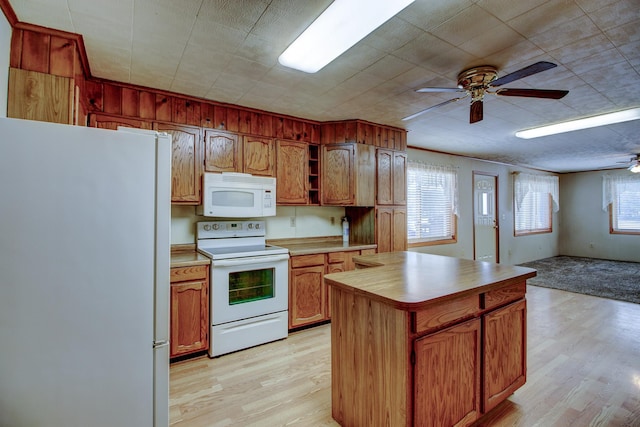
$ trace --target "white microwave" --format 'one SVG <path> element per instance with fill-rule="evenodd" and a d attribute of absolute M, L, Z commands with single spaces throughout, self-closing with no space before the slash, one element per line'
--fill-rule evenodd
<path fill-rule="evenodd" d="M 230 173 L 205 173 L 203 180 L 203 193 L 202 204 L 197 207 L 197 214 L 209 217 L 246 218 L 276 216 L 276 179 L 272 177 L 253 176 L 249 174 L 228 172 Z"/>

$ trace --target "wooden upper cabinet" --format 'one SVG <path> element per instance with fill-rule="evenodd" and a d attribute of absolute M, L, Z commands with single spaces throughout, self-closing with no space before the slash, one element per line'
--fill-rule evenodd
<path fill-rule="evenodd" d="M 276 143 L 277 160 L 276 173 L 276 196 L 278 204 L 282 204 L 305 205 L 309 203 L 309 195 L 308 191 L 309 177 L 309 149 L 307 143 L 293 141 L 279 140 Z"/>
<path fill-rule="evenodd" d="M 271 176 L 275 176 L 275 160 L 276 154 L 275 143 L 273 139 L 259 137 L 243 136 L 243 171 L 252 175 Z"/>
<path fill-rule="evenodd" d="M 380 207 L 376 209 L 376 241 L 378 253 L 401 251 L 407 250 L 407 214 L 406 207 L 396 207 Z"/>
<path fill-rule="evenodd" d="M 407 158 L 406 153 L 385 149 L 378 149 L 376 154 L 377 158 L 377 186 L 376 203 L 380 205 L 406 205 L 406 166 Z"/>
<path fill-rule="evenodd" d="M 213 129 L 205 131 L 204 146 L 204 172 L 242 172 L 242 148 L 238 135 L 233 133 Z"/>
<path fill-rule="evenodd" d="M 9 69 L 9 83 L 7 105 L 7 117 L 68 124 L 74 124 L 74 80 L 70 78 L 14 68 Z"/>
<path fill-rule="evenodd" d="M 406 193 L 407 155 L 405 152 L 396 152 L 393 153 L 393 205 L 406 205 L 407 200 Z"/>
<path fill-rule="evenodd" d="M 91 113 L 89 117 L 89 126 L 98 128 L 116 130 L 119 126 L 126 127 L 144 129 L 152 129 L 152 123 L 144 120 L 130 119 L 121 117 L 102 114 L 95 114 Z"/>
<path fill-rule="evenodd" d="M 353 143 L 345 143 L 343 144 L 330 144 L 322 146 L 322 204 L 340 206 L 373 206 L 375 201 L 375 146 Z"/>
<path fill-rule="evenodd" d="M 377 159 L 377 182 L 376 203 L 380 205 L 393 205 L 393 150 L 378 149 L 376 155 Z"/>
<path fill-rule="evenodd" d="M 175 125 L 155 122 L 153 127 L 155 130 L 165 132 L 171 135 L 172 139 L 172 174 L 171 199 L 173 204 L 179 204 L 196 205 L 200 203 L 201 197 L 202 171 L 202 142 L 201 131 L 199 127 Z"/>

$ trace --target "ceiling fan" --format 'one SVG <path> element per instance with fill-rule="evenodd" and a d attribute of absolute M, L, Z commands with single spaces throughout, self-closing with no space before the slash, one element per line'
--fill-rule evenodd
<path fill-rule="evenodd" d="M 633 156 L 629 161 L 620 162 L 616 162 L 619 163 L 628 165 L 627 170 L 628 170 L 633 173 L 640 173 L 640 154 L 636 154 L 634 158 Z"/>
<path fill-rule="evenodd" d="M 458 87 L 453 88 L 427 87 L 415 90 L 420 93 L 441 92 L 467 92 L 464 96 L 451 99 L 418 112 L 402 119 L 406 121 L 414 118 L 427 112 L 440 107 L 466 98 L 471 96 L 470 123 L 474 123 L 483 120 L 483 99 L 485 94 L 491 94 L 503 96 L 524 97 L 555 99 L 560 99 L 570 92 L 566 90 L 498 88 L 503 85 L 546 70 L 556 67 L 556 64 L 544 61 L 540 61 L 501 77 L 497 78 L 497 68 L 489 65 L 474 67 L 461 72 L 458 76 Z M 490 90 L 496 88 L 495 92 Z"/>

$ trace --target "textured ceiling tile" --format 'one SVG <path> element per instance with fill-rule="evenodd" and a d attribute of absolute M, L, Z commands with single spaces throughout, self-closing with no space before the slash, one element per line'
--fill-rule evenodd
<path fill-rule="evenodd" d="M 387 55 L 376 62 L 364 70 L 365 73 L 373 75 L 383 79 L 390 80 L 399 75 L 412 69 L 414 65 L 392 55 Z"/>
<path fill-rule="evenodd" d="M 459 46 L 466 42 L 470 41 L 477 37 L 481 36 L 502 24 L 499 20 L 478 6 L 474 5 L 465 9 L 442 24 L 430 30 L 430 33 L 455 46 Z"/>
<path fill-rule="evenodd" d="M 503 0 L 478 0 L 477 5 L 495 16 L 502 21 L 507 21 L 520 15 L 546 2 L 548 0 L 529 0 L 525 1 Z"/>
<path fill-rule="evenodd" d="M 508 21 L 509 25 L 525 37 L 531 37 L 544 32 L 559 25 L 573 20 L 585 14 L 574 2 L 562 0 L 551 0 L 515 18 Z"/>
<path fill-rule="evenodd" d="M 626 60 L 616 48 L 612 48 L 607 50 L 603 50 L 591 56 L 574 61 L 564 63 L 567 68 L 575 73 L 580 74 L 604 67 L 609 67 L 622 62 L 626 62 Z"/>
<path fill-rule="evenodd" d="M 361 42 L 385 52 L 391 52 L 403 46 L 410 41 L 424 32 L 424 31 L 408 22 L 403 20 L 396 16 L 392 18 L 367 36 Z"/>
<path fill-rule="evenodd" d="M 403 73 L 393 78 L 391 81 L 410 88 L 415 89 L 426 86 L 426 82 L 433 78 L 434 78 L 438 75 L 430 70 L 418 66 L 414 66 L 414 67 Z"/>
<path fill-rule="evenodd" d="M 85 15 L 80 13 L 72 12 L 71 15 L 73 20 L 73 24 L 77 31 L 89 35 L 84 37 L 85 41 L 89 40 L 93 40 L 97 43 L 105 44 L 106 41 L 118 47 L 125 48 L 130 48 L 132 41 L 132 33 L 131 22 L 123 21 L 111 21 L 90 15 Z M 108 50 L 101 52 L 108 55 Z"/>
<path fill-rule="evenodd" d="M 555 27 L 535 36 L 530 39 L 535 45 L 548 52 L 562 47 L 567 40 L 576 41 L 601 34 L 601 30 L 596 26 L 588 16 L 584 15 L 571 21 Z"/>
<path fill-rule="evenodd" d="M 99 0 L 67 0 L 68 7 L 71 11 L 87 15 L 91 15 L 97 17 L 102 17 L 108 20 L 126 19 L 132 15 L 134 7 L 134 0 L 111 0 L 107 1 Z"/>
<path fill-rule="evenodd" d="M 472 0 L 417 0 L 398 14 L 399 17 L 417 27 L 427 31 L 438 26 L 469 6 L 473 5 Z"/>
<path fill-rule="evenodd" d="M 465 42 L 459 46 L 459 48 L 475 56 L 479 56 L 486 57 L 522 42 L 526 40 L 523 37 L 509 27 L 503 24 L 499 24 L 494 27 Z"/>
<path fill-rule="evenodd" d="M 256 22 L 265 11 L 270 3 L 270 0 L 208 0 L 204 1 L 198 15 L 209 21 L 218 23 L 238 30 L 245 33 L 249 33 L 255 25 Z"/>
<path fill-rule="evenodd" d="M 596 10 L 590 14 L 597 26 L 603 30 L 607 30 L 640 19 L 640 5 L 637 0 L 620 0 Z"/>
<path fill-rule="evenodd" d="M 206 82 L 197 80 L 196 82 L 192 79 L 187 77 L 184 79 L 180 78 L 176 78 L 171 82 L 170 90 L 174 92 L 197 97 L 204 98 L 210 89 L 210 85 L 207 85 Z"/>
<path fill-rule="evenodd" d="M 524 62 L 534 62 L 530 59 L 538 57 L 545 53 L 529 40 L 524 40 L 486 57 L 487 63 L 495 66 L 499 68 L 499 70 L 509 68 L 516 64 Z"/>
<path fill-rule="evenodd" d="M 16 15 L 21 22 L 38 23 L 39 25 L 70 32 L 74 32 L 75 28 L 73 26 L 68 6 L 66 0 L 44 0 L 16 1 L 14 0 L 10 2 Z"/>
<path fill-rule="evenodd" d="M 271 67 L 278 63 L 277 59 L 282 52 L 286 49 L 286 46 L 280 46 L 268 40 L 259 37 L 253 34 L 249 34 L 237 51 L 236 55 L 252 61 L 260 63 L 266 66 Z"/>
<path fill-rule="evenodd" d="M 153 41 L 161 44 L 166 41 L 176 43 L 187 43 L 196 19 L 197 10 L 182 8 L 175 5 L 171 6 L 165 6 L 149 0 L 136 0 L 140 2 L 135 9 L 133 22 L 134 38 L 139 40 L 148 38 L 149 33 L 153 35 Z"/>
<path fill-rule="evenodd" d="M 270 68 L 258 63 L 238 56 L 231 58 L 224 72 L 225 74 L 230 75 L 242 76 L 242 78 L 249 80 L 259 80 L 268 72 Z"/>
<path fill-rule="evenodd" d="M 568 44 L 549 52 L 550 55 L 566 64 L 578 61 L 583 59 L 587 60 L 600 52 L 604 49 L 609 50 L 615 46 L 602 34 L 597 34 L 597 35 Z"/>
<path fill-rule="evenodd" d="M 262 78 L 262 82 L 276 86 L 287 87 L 291 88 L 293 86 L 303 79 L 302 74 L 294 71 L 289 68 L 277 64 L 277 65 L 270 69 Z"/>
<path fill-rule="evenodd" d="M 454 49 L 456 48 L 454 46 L 438 38 L 431 34 L 423 33 L 407 44 L 393 52 L 393 55 L 417 65 L 422 65 L 430 59 L 444 52 Z"/>
<path fill-rule="evenodd" d="M 606 32 L 607 37 L 609 38 L 614 45 L 618 46 L 625 45 L 631 42 L 638 41 L 640 40 L 640 19 L 608 30 Z"/>
<path fill-rule="evenodd" d="M 195 23 L 190 36 L 189 43 L 194 45 L 203 46 L 213 50 L 228 53 L 235 53 L 245 41 L 248 33 L 228 26 L 199 17 Z"/>
<path fill-rule="evenodd" d="M 604 111 L 611 111 L 615 106 L 608 98 L 589 85 L 584 85 L 573 90 L 565 97 L 560 101 L 583 115 L 589 115 L 595 108 Z M 580 117 L 566 117 L 566 119 L 571 119 L 578 118 Z"/>
<path fill-rule="evenodd" d="M 287 46 L 296 38 L 331 4 L 331 0 L 303 1 L 292 1 L 274 0 L 265 10 L 251 29 L 251 33 L 263 38 L 278 41 L 283 45 Z"/>

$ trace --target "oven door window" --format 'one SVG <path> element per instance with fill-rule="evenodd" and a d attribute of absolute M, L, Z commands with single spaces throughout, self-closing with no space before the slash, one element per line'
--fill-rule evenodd
<path fill-rule="evenodd" d="M 263 269 L 229 273 L 229 304 L 234 305 L 272 298 L 274 297 L 275 281 L 275 268 L 267 268 Z"/>

